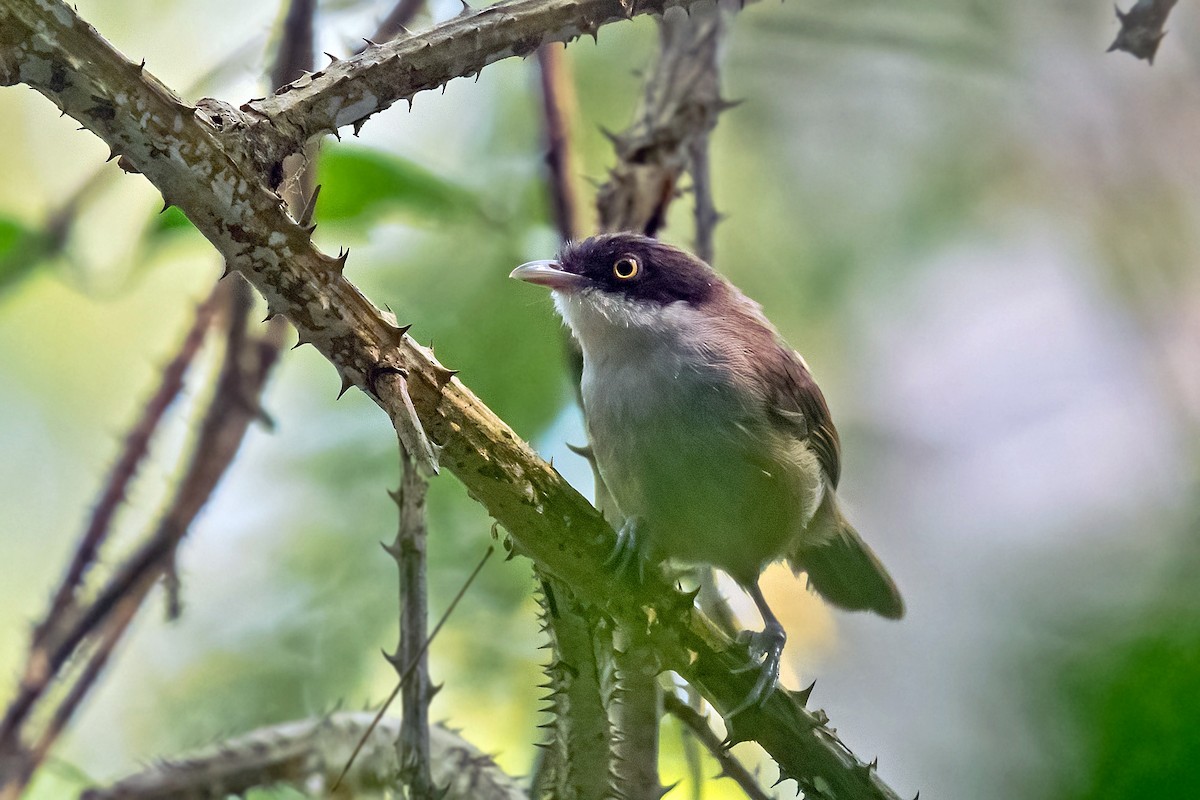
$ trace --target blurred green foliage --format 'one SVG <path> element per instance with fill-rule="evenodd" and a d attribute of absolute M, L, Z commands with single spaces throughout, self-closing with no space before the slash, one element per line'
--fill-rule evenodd
<path fill-rule="evenodd" d="M 471 193 L 431 172 L 414 161 L 378 150 L 337 144 L 326 144 L 319 157 L 316 181 L 321 187 L 315 218 L 320 223 L 348 223 L 358 227 L 367 227 L 387 212 L 399 212 L 412 221 L 436 222 L 462 218 L 479 213 L 478 203 Z"/>
<path fill-rule="evenodd" d="M 1133 800 L 1184 797 L 1185 786 L 1200 790 L 1200 662 L 1200 623 L 1193 617 L 1163 630 L 1161 619 L 1147 619 L 1144 632 L 1134 640 L 1118 644 L 1086 664 L 1078 664 L 1068 701 L 1076 704 L 1086 775 L 1082 789 L 1065 794 L 1072 800 Z"/>
<path fill-rule="evenodd" d="M 39 230 L 32 229 L 18 220 L 8 217 L 0 217 L 0 299 L 13 290 L 38 267 L 48 244 L 48 235 Z"/>

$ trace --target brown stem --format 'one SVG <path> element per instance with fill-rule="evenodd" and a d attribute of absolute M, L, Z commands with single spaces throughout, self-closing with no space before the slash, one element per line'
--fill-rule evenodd
<path fill-rule="evenodd" d="M 153 535 L 126 560 L 88 606 L 82 609 L 65 630 L 44 642 L 34 656 L 41 667 L 36 680 L 23 681 L 5 719 L 12 719 L 11 738 L 0 743 L 0 752 L 11 752 L 20 746 L 20 731 L 35 703 L 81 645 L 126 602 L 138 607 L 170 564 L 173 554 L 236 454 L 247 428 L 258 416 L 257 403 L 246 402 L 259 396 L 275 357 L 255 342 L 253 347 L 229 352 L 214 396 L 200 430 L 195 450 L 170 506 Z M 41 737 L 42 746 L 27 755 L 25 767 L 0 787 L 0 798 L 15 798 L 41 762 L 38 753 L 44 754 L 58 733 L 52 729 Z M 252 354 L 256 357 L 246 365 L 253 371 L 243 374 L 242 357 Z"/>
<path fill-rule="evenodd" d="M 590 226 L 582 220 L 577 160 L 573 144 L 574 122 L 578 115 L 576 94 L 569 64 L 566 59 L 565 48 L 553 43 L 539 47 L 537 54 L 542 95 L 546 146 L 546 161 L 549 171 L 549 183 L 551 203 L 555 223 L 563 242 L 579 239 Z"/>
<path fill-rule="evenodd" d="M 714 205 L 711 181 L 709 149 L 710 133 L 706 131 L 696 136 L 689 145 L 689 173 L 692 179 L 692 189 L 694 208 L 696 255 L 711 265 L 714 261 L 714 233 L 716 225 L 721 218 Z"/>
<path fill-rule="evenodd" d="M 197 307 L 193 321 L 175 355 L 163 370 L 158 388 L 145 405 L 139 418 L 127 434 L 122 451 L 111 471 L 65 574 L 54 596 L 48 611 L 34 633 L 34 645 L 44 642 L 50 632 L 63 624 L 62 617 L 75 602 L 75 596 L 110 531 L 111 521 L 124 499 L 128 488 L 166 411 L 181 391 L 187 370 L 200 347 L 224 292 L 215 288 L 211 295 Z M 0 726 L 0 741 L 10 732 L 9 719 Z"/>

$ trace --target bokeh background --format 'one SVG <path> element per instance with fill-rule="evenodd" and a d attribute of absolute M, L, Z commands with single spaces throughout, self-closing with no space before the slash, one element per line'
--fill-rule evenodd
<path fill-rule="evenodd" d="M 717 229 L 716 266 L 756 299 L 816 370 L 843 435 L 844 498 L 906 595 L 910 612 L 901 623 L 829 611 L 783 568 L 768 574 L 768 592 L 791 634 L 784 680 L 808 684 L 846 742 L 901 792 L 931 798 L 1200 798 L 1200 146 L 1200 17 L 1190 2 L 1176 8 L 1155 66 L 1104 51 L 1118 28 L 1107 2 L 801 0 L 750 5 L 736 21 L 725 58 L 725 96 L 745 102 L 723 116 L 712 142 L 716 205 L 729 218 Z M 286 355 L 266 397 L 275 430 L 256 429 L 181 552 L 184 617 L 171 625 L 151 602 L 31 794 L 49 799 L 251 727 L 381 700 L 395 676 L 378 651 L 395 643 L 395 570 L 376 543 L 393 535 L 397 461 L 388 421 L 357 392 L 334 404 L 338 381 L 329 365 L 308 347 Z M 0 90 L 0 701 L 11 694 L 31 623 L 40 615 L 120 441 L 221 265 L 198 233 L 155 216 L 161 200 L 145 181 L 104 163 L 108 151 L 33 91 Z M 387 303 L 487 402 L 587 493 L 590 472 L 564 446 L 583 438 L 562 363 L 559 328 L 545 295 L 505 279 L 512 266 L 556 248 L 546 199 L 535 63 L 510 60 L 371 119 L 359 139 L 326 149 L 317 239 L 327 251 L 353 246 L 347 274 L 379 304 Z M 528 563 L 491 563 L 432 650 L 434 679 L 446 686 L 432 708 L 516 774 L 533 762 L 539 651 Z M 79 0 L 82 16 L 186 98 L 258 96 L 280 19 L 274 3 Z M 640 18 L 570 47 L 582 107 L 578 141 L 586 176 L 601 180 L 613 156 L 601 129 L 626 125 L 656 44 L 653 22 Z M 443 609 L 489 541 L 490 521 L 450 476 L 431 488 L 431 610 Z M 191 433 L 190 405 L 206 390 L 194 380 L 125 506 L 112 562 L 153 519 Z M 387 2 L 323 2 L 320 49 L 345 54 L 384 12 Z M 80 219 L 60 254 L 29 258 L 30 237 L 85 183 Z M 664 730 L 664 781 L 684 775 L 677 728 Z M 687 246 L 692 232 L 687 201 L 677 202 L 665 237 Z M 435 0 L 422 24 L 458 13 L 459 0 Z M 704 798 L 739 797 L 729 780 L 706 784 Z M 759 624 L 748 601 L 734 598 L 749 627 Z"/>

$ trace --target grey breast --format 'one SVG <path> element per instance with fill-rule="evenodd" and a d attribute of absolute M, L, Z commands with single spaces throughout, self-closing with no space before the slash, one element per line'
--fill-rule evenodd
<path fill-rule="evenodd" d="M 765 455 L 763 436 L 746 423 L 751 413 L 730 386 L 721 366 L 698 360 L 669 339 L 654 337 L 653 341 L 627 342 L 622 348 L 586 348 L 582 388 L 586 417 L 600 473 L 623 515 L 641 517 L 651 545 L 659 556 L 719 566 L 740 579 L 753 579 L 765 563 L 778 557 L 798 531 L 801 499 L 793 478 Z"/>

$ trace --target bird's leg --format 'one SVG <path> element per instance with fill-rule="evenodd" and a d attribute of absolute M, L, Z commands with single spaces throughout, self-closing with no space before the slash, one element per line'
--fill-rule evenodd
<path fill-rule="evenodd" d="M 780 662 L 786 638 L 786 632 L 767 604 L 757 583 L 744 587 L 755 603 L 764 621 L 764 629 L 759 632 L 747 632 L 751 662 L 735 672 L 744 672 L 756 669 L 760 670 L 758 679 L 747 697 L 726 716 L 731 717 L 752 706 L 761 706 L 770 696 L 774 689 L 780 673 Z"/>
<path fill-rule="evenodd" d="M 642 530 L 643 523 L 640 517 L 627 517 L 617 534 L 617 542 L 612 552 L 605 562 L 604 566 L 619 575 L 626 573 L 636 564 L 638 582 L 644 582 L 645 563 L 649 555 L 647 538 Z"/>

